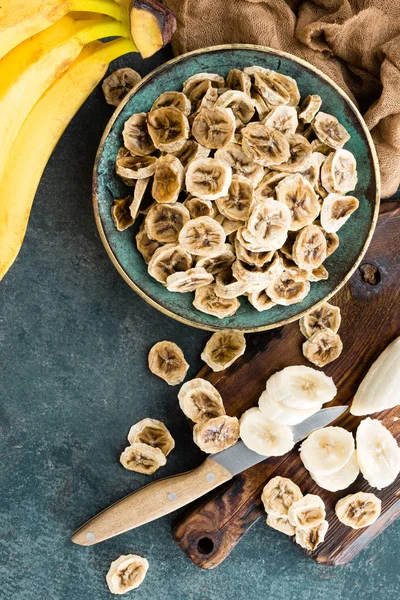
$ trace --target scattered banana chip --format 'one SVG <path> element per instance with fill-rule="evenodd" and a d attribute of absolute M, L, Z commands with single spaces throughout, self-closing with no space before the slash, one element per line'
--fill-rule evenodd
<path fill-rule="evenodd" d="M 132 216 L 130 211 L 130 207 L 133 201 L 133 196 L 127 196 L 126 198 L 114 200 L 111 210 L 111 215 L 114 223 L 118 231 L 123 231 L 132 226 L 134 222 L 134 218 Z"/>
<path fill-rule="evenodd" d="M 226 415 L 222 415 L 208 420 L 204 422 L 196 424 L 193 431 L 194 442 L 198 445 L 201 450 L 209 454 L 213 454 L 221 451 L 235 444 L 239 438 L 239 420 L 235 417 L 231 417 Z"/>
<path fill-rule="evenodd" d="M 377 419 L 367 418 L 361 421 L 356 433 L 357 451 L 357 458 L 361 473 L 371 487 L 382 489 L 390 485 L 396 478 L 400 471 L 400 449 L 395 438 L 387 428 Z"/>
<path fill-rule="evenodd" d="M 124 156 L 117 157 L 116 164 L 116 173 L 125 180 L 131 180 L 144 179 L 153 175 L 156 167 L 157 158 L 153 156 L 133 156 L 129 154 Z"/>
<path fill-rule="evenodd" d="M 293 536 L 295 534 L 296 530 L 290 523 L 286 515 L 277 517 L 270 514 L 268 514 L 266 521 L 267 525 L 276 530 L 289 536 Z"/>
<path fill-rule="evenodd" d="M 128 93 L 141 79 L 140 73 L 130 68 L 122 68 L 115 71 L 105 78 L 102 84 L 102 89 L 107 103 L 114 106 L 118 106 Z"/>
<path fill-rule="evenodd" d="M 137 555 L 129 554 L 131 555 L 123 555 L 111 563 L 111 565 L 106 577 L 107 584 L 111 593 L 121 595 L 139 587 L 145 578 L 149 565 L 148 560 Z"/>
<path fill-rule="evenodd" d="M 227 368 L 233 364 L 235 360 L 244 354 L 246 346 L 245 336 L 242 333 L 228 330 L 229 331 L 219 331 L 213 334 L 207 343 L 201 355 L 201 359 L 215 372 L 221 371 Z"/>
<path fill-rule="evenodd" d="M 158 420 L 150 418 L 145 418 L 131 427 L 127 437 L 130 444 L 143 443 L 161 450 L 166 457 L 169 454 L 175 446 L 175 442 L 165 424 Z"/>
<path fill-rule="evenodd" d="M 372 493 L 359 492 L 347 496 L 338 501 L 335 507 L 335 512 L 340 522 L 354 529 L 360 529 L 371 525 L 378 519 L 381 513 L 381 500 Z"/>
<path fill-rule="evenodd" d="M 353 455 L 355 446 L 352 434 L 348 431 L 341 427 L 329 426 L 320 429 L 311 433 L 302 444 L 300 453 L 300 457 L 307 470 L 318 475 L 327 475 L 337 472 L 345 466 Z"/>
<path fill-rule="evenodd" d="M 289 508 L 291 507 L 293 503 L 301 499 L 303 495 L 299 487 L 291 480 L 287 478 L 279 476 L 273 478 L 264 486 L 261 498 L 265 510 L 270 516 L 277 517 L 287 516 Z"/>
<path fill-rule="evenodd" d="M 308 550 L 314 550 L 324 541 L 326 533 L 329 527 L 329 524 L 327 520 L 323 520 L 316 526 L 305 529 L 296 528 L 296 535 L 295 540 L 297 544 L 304 548 Z"/>
<path fill-rule="evenodd" d="M 170 385 L 177 385 L 183 381 L 189 368 L 189 366 L 185 359 L 182 351 L 175 343 L 168 341 L 162 341 L 155 344 L 149 352 L 148 361 L 150 371 L 159 377 L 163 379 Z"/>
<path fill-rule="evenodd" d="M 300 319 L 299 324 L 301 333 L 308 339 L 318 332 L 323 330 L 330 329 L 334 334 L 338 332 L 341 322 L 341 315 L 340 308 L 327 302 L 324 302 L 316 308 L 312 310 L 305 316 Z"/>
<path fill-rule="evenodd" d="M 255 308 L 260 312 L 273 308 L 276 304 L 270 299 L 265 290 L 255 292 L 247 293 L 247 298 L 251 305 Z"/>
<path fill-rule="evenodd" d="M 145 443 L 140 443 L 138 442 L 131 445 L 124 450 L 120 456 L 120 462 L 126 469 L 144 474 L 152 474 L 157 471 L 160 466 L 164 466 L 166 463 L 166 457 L 160 449 L 161 448 L 153 447 Z"/>
<path fill-rule="evenodd" d="M 297 529 L 309 529 L 313 527 L 316 527 L 322 523 L 325 519 L 326 514 L 324 501 L 319 496 L 311 494 L 307 494 L 292 503 L 288 510 L 288 518 L 290 523 Z"/>
<path fill-rule="evenodd" d="M 179 233 L 183 227 L 190 219 L 190 215 L 189 210 L 179 203 L 167 204 L 161 204 L 155 203 L 150 209 L 144 222 L 146 232 L 149 238 L 161 243 L 172 243 L 178 241 Z"/>
<path fill-rule="evenodd" d="M 217 199 L 216 202 L 219 212 L 229 219 L 243 221 L 248 219 L 253 204 L 254 194 L 254 188 L 251 182 L 243 176 L 233 176 L 229 188 L 227 196 Z"/>
<path fill-rule="evenodd" d="M 282 105 L 278 105 L 271 111 L 263 121 L 264 124 L 278 130 L 285 135 L 295 134 L 298 126 L 298 121 L 297 112 L 294 106 Z"/>
<path fill-rule="evenodd" d="M 311 145 L 303 135 L 297 134 L 286 134 L 286 138 L 289 144 L 289 156 L 286 161 L 274 166 L 277 171 L 281 171 L 287 173 L 292 173 L 299 172 L 306 168 L 311 159 L 312 151 Z"/>
<path fill-rule="evenodd" d="M 178 394 L 179 405 L 184 414 L 195 423 L 201 423 L 220 416 L 225 415 L 225 411 L 222 399 L 219 393 L 213 385 L 205 379 L 197 378 L 184 383 Z"/>
<path fill-rule="evenodd" d="M 196 218 L 206 216 L 211 217 L 215 217 L 215 207 L 211 201 L 193 197 L 189 195 L 183 204 L 188 210 L 191 218 L 195 219 Z"/>
<path fill-rule="evenodd" d="M 248 231 L 254 238 L 259 247 L 264 251 L 276 250 L 280 248 L 286 240 L 291 219 L 290 211 L 286 204 L 269 198 L 258 202 L 251 214 L 248 221 Z"/>
<path fill-rule="evenodd" d="M 229 268 L 233 263 L 235 259 L 233 248 L 230 244 L 224 244 L 224 247 L 220 253 L 215 256 L 199 258 L 196 263 L 196 266 L 205 268 L 205 270 L 213 275 L 215 275 Z"/>
<path fill-rule="evenodd" d="M 312 223 L 319 215 L 321 208 L 317 195 L 310 182 L 302 174 L 294 174 L 282 179 L 277 185 L 275 191 L 277 200 L 287 205 L 291 213 L 291 221 L 289 225 L 289 230 L 296 231 Z"/>
<path fill-rule="evenodd" d="M 235 128 L 241 128 L 245 124 L 249 122 L 254 115 L 255 111 L 254 102 L 249 95 L 241 91 L 229 90 L 219 96 L 215 104 L 215 107 L 231 108 L 235 118 Z"/>
<path fill-rule="evenodd" d="M 306 297 L 310 290 L 310 281 L 297 280 L 286 271 L 282 271 L 284 272 L 276 279 L 268 285 L 266 292 L 269 298 L 276 304 L 287 306 L 293 304 L 301 302 Z"/>
<path fill-rule="evenodd" d="M 258 407 L 248 409 L 241 417 L 240 422 L 240 436 L 245 445 L 251 450 L 266 457 L 271 456 L 279 456 L 287 453 L 293 448 L 294 442 L 292 430 L 287 426 L 279 424 L 268 419 Z"/>
<path fill-rule="evenodd" d="M 233 90 L 237 90 L 245 93 L 250 96 L 251 85 L 251 81 L 250 76 L 238 69 L 232 69 L 228 74 L 226 81 L 227 86 Z"/>
<path fill-rule="evenodd" d="M 229 299 L 218 296 L 216 288 L 216 284 L 210 284 L 210 285 L 202 287 L 196 290 L 193 305 L 200 311 L 218 318 L 223 318 L 231 316 L 235 314 L 240 306 L 240 302 L 237 298 Z"/>
<path fill-rule="evenodd" d="M 303 343 L 303 354 L 305 358 L 317 366 L 322 367 L 336 360 L 340 355 L 343 349 L 343 345 L 339 335 L 331 330 L 327 328 L 320 331 L 318 331 Z"/>
<path fill-rule="evenodd" d="M 183 167 L 185 168 L 194 160 L 201 158 L 206 158 L 210 155 L 210 150 L 202 146 L 192 139 L 187 139 L 182 146 L 178 151 L 170 152 L 179 159 Z"/>
<path fill-rule="evenodd" d="M 180 150 L 188 137 L 189 133 L 189 124 L 186 116 L 177 108 L 170 107 L 159 108 L 150 112 L 147 116 L 147 125 L 148 131 L 155 147 L 156 148 L 165 152 L 172 152 Z"/>

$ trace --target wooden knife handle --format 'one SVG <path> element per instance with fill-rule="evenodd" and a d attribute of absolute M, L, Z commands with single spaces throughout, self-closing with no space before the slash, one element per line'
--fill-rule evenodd
<path fill-rule="evenodd" d="M 222 466 L 210 459 L 206 459 L 204 463 L 197 468 L 189 472 L 156 481 L 123 498 L 101 512 L 78 529 L 72 536 L 72 541 L 77 544 L 85 546 L 90 546 L 157 519 L 178 509 L 190 503 L 232 478 L 231 473 Z"/>

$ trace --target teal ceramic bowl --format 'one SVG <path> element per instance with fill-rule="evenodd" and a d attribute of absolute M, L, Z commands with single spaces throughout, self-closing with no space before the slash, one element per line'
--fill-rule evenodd
<path fill-rule="evenodd" d="M 334 295 L 349 278 L 360 262 L 372 237 L 379 209 L 379 174 L 377 158 L 371 137 L 361 116 L 354 104 L 334 82 L 311 65 L 291 55 L 260 46 L 236 44 L 199 50 L 178 57 L 164 64 L 139 82 L 115 112 L 105 131 L 100 144 L 94 169 L 93 196 L 95 217 L 101 238 L 113 264 L 128 284 L 150 304 L 171 317 L 192 326 L 209 330 L 232 329 L 247 331 L 258 331 L 277 327 L 299 318 L 313 307 Z M 335 115 L 351 134 L 351 139 L 345 146 L 356 156 L 358 171 L 358 184 L 354 194 L 360 201 L 360 207 L 340 230 L 340 247 L 324 263 L 329 273 L 329 280 L 312 283 L 310 292 L 302 303 L 289 306 L 276 306 L 267 311 L 259 312 L 249 304 L 245 297 L 240 297 L 241 307 L 233 317 L 221 319 L 199 312 L 192 306 L 193 294 L 170 293 L 159 283 L 148 275 L 146 264 L 136 248 L 134 239 L 138 229 L 137 224 L 123 232 L 117 231 L 111 218 L 110 209 L 114 198 L 122 198 L 129 194 L 129 190 L 115 174 L 115 161 L 118 150 L 122 143 L 122 132 L 125 121 L 134 113 L 149 111 L 152 104 L 162 92 L 170 90 L 181 90 L 183 82 L 191 75 L 202 72 L 215 72 L 225 77 L 232 68 L 242 69 L 251 65 L 258 65 L 279 71 L 296 79 L 302 96 L 319 93 L 323 100 L 322 111 Z"/>

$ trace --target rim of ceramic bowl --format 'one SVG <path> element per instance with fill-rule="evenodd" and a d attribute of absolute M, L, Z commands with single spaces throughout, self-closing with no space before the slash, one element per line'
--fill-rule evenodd
<path fill-rule="evenodd" d="M 378 218 L 380 202 L 380 174 L 377 154 L 371 135 L 361 114 L 355 104 L 343 90 L 328 76 L 310 63 L 291 54 L 283 51 L 260 45 L 248 44 L 222 44 L 189 52 L 175 57 L 156 68 L 142 79 L 138 83 L 127 95 L 115 110 L 104 131 L 96 155 L 93 173 L 92 197 L 95 220 L 101 240 L 112 263 L 122 277 L 135 292 L 149 304 L 164 314 L 184 324 L 200 329 L 211 331 L 218 331 L 222 328 L 205 325 L 184 317 L 166 308 L 150 297 L 135 283 L 122 267 L 108 241 L 101 219 L 98 199 L 96 193 L 98 164 L 103 151 L 104 145 L 114 123 L 125 105 L 136 92 L 140 88 L 150 80 L 171 66 L 184 60 L 188 57 L 227 49 L 242 50 L 256 50 L 272 55 L 284 57 L 309 69 L 330 84 L 346 101 L 353 111 L 359 122 L 369 146 L 371 153 L 376 185 L 375 190 L 375 205 L 367 238 L 357 258 L 352 267 L 338 285 L 322 299 L 311 307 L 292 316 L 273 323 L 254 327 L 238 328 L 226 327 L 231 330 L 239 330 L 245 333 L 257 332 L 277 328 L 298 320 L 306 314 L 331 298 L 346 284 L 359 265 L 371 241 Z"/>

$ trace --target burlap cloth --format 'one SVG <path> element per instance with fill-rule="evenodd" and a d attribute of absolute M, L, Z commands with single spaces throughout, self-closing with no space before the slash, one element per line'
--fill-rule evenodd
<path fill-rule="evenodd" d="M 358 105 L 372 134 L 379 157 L 382 183 L 382 196 L 387 197 L 395 193 L 400 184 L 400 0 L 180 0 L 163 0 L 177 15 L 178 27 L 173 42 L 174 52 L 178 54 L 199 48 L 228 43 L 255 43 L 287 51 L 310 62 L 333 79 Z"/>

